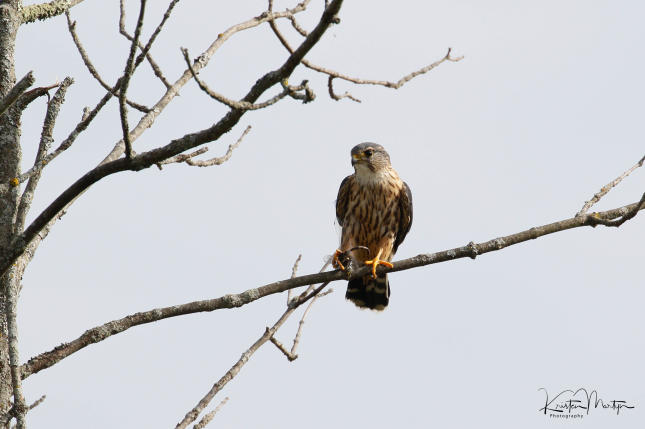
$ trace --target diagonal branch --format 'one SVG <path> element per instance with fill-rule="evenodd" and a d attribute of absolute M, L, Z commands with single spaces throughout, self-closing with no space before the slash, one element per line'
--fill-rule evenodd
<path fill-rule="evenodd" d="M 586 201 L 584 205 L 580 211 L 575 216 L 580 216 L 586 214 L 588 210 L 610 191 L 610 190 L 616 186 L 625 178 L 635 170 L 643 165 L 645 161 L 645 156 L 643 156 L 637 163 L 611 182 L 604 186 L 588 201 Z"/>
<path fill-rule="evenodd" d="M 236 294 L 229 294 L 218 298 L 192 302 L 180 305 L 155 309 L 134 314 L 90 329 L 78 338 L 68 343 L 64 343 L 52 350 L 34 357 L 22 366 L 22 377 L 25 378 L 32 374 L 49 367 L 70 355 L 92 344 L 102 341 L 111 336 L 136 326 L 172 317 L 201 312 L 208 312 L 221 309 L 240 307 L 263 297 L 307 285 L 359 278 L 370 273 L 370 267 L 361 267 L 348 275 L 338 270 L 301 276 L 272 283 Z M 393 269 L 378 268 L 382 273 L 399 271 L 468 257 L 473 259 L 479 255 L 500 250 L 506 247 L 551 234 L 574 228 L 599 225 L 599 219 L 608 221 L 623 218 L 638 209 L 643 210 L 644 206 L 642 198 L 640 202 L 602 212 L 570 218 L 476 244 L 472 242 L 464 246 L 427 254 L 421 254 L 414 257 L 395 262 Z"/>

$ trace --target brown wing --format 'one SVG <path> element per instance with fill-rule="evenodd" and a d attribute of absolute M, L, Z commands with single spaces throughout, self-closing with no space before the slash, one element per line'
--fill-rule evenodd
<path fill-rule="evenodd" d="M 349 175 L 341 183 L 338 193 L 336 204 L 336 215 L 338 223 L 342 228 L 345 215 L 347 210 L 349 199 L 349 192 L 353 179 L 353 175 Z"/>
<path fill-rule="evenodd" d="M 396 252 L 399 246 L 403 242 L 411 227 L 413 216 L 413 210 L 411 190 L 408 185 L 404 181 L 402 191 L 399 197 L 399 202 L 400 218 L 396 237 L 393 248 L 393 253 Z"/>

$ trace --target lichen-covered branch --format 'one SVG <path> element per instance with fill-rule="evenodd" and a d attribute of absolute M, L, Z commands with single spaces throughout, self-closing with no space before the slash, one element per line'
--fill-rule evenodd
<path fill-rule="evenodd" d="M 74 81 L 71 77 L 67 77 L 63 81 L 54 95 L 48 104 L 38 149 L 34 165 L 42 164 L 48 152 L 53 140 L 53 131 L 60 108 L 64 100 L 67 89 Z M 24 226 L 25 219 L 32 202 L 35 190 L 39 181 L 42 169 L 37 169 L 35 173 L 29 177 L 29 181 L 20 199 L 14 231 L 20 233 Z"/>
<path fill-rule="evenodd" d="M 45 20 L 62 14 L 69 10 L 72 7 L 80 3 L 85 0 L 54 0 L 47 3 L 43 3 L 34 5 L 28 5 L 22 8 L 21 13 L 21 23 L 31 23 L 37 20 Z"/>

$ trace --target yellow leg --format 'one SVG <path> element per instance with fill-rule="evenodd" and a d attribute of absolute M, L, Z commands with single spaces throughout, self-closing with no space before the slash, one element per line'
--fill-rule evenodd
<path fill-rule="evenodd" d="M 365 262 L 366 265 L 372 265 L 372 277 L 376 279 L 376 269 L 378 265 L 383 265 L 389 268 L 393 268 L 393 265 L 389 262 L 380 259 L 383 249 L 379 249 L 377 256 L 374 259 L 366 261 Z"/>
<path fill-rule="evenodd" d="M 332 261 L 332 265 L 344 271 L 347 269 L 344 266 L 340 261 L 339 256 L 345 254 L 341 250 L 337 249 L 334 254 Z"/>

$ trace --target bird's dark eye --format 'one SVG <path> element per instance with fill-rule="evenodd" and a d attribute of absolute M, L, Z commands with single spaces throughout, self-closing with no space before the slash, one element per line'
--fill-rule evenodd
<path fill-rule="evenodd" d="M 368 149 L 364 151 L 364 153 L 367 157 L 371 157 L 373 155 L 373 151 L 372 149 Z"/>

